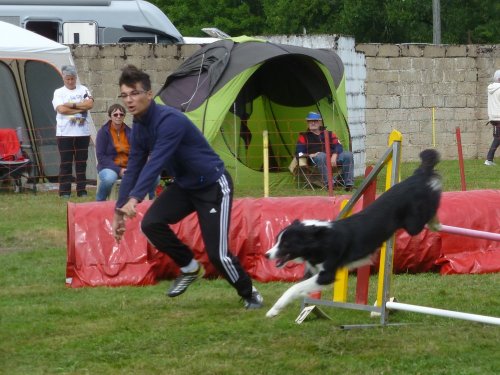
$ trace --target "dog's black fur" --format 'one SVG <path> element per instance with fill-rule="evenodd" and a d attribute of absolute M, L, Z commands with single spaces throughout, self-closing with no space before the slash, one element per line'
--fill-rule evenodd
<path fill-rule="evenodd" d="M 337 269 L 344 267 L 355 268 L 364 263 L 369 263 L 370 256 L 398 229 L 404 229 L 411 235 L 415 235 L 422 231 L 427 223 L 432 230 L 439 230 L 439 223 L 436 218 L 441 196 L 441 179 L 434 169 L 439 160 L 439 154 L 434 150 L 428 149 L 420 152 L 421 164 L 410 177 L 392 187 L 365 209 L 349 217 L 333 222 L 309 220 L 300 222 L 295 221 L 278 235 L 276 245 L 265 254 L 268 258 L 277 260 L 276 265 L 280 267 L 290 260 L 301 259 L 318 272 L 313 277 L 295 285 L 286 292 L 267 313 L 268 317 L 276 316 L 291 300 L 301 296 L 306 296 L 311 292 L 333 283 Z"/>

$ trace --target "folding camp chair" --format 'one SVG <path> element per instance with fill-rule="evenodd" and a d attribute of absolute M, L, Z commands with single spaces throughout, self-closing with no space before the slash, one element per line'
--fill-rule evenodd
<path fill-rule="evenodd" d="M 307 188 L 314 190 L 319 189 L 321 190 L 329 188 L 324 183 L 320 170 L 309 157 L 305 156 L 295 157 L 292 161 L 289 167 L 290 172 L 293 174 L 297 182 L 297 187 L 302 189 Z M 334 187 L 345 187 L 345 183 L 342 175 L 342 171 L 341 167 L 333 167 L 332 175 L 333 177 Z"/>
<path fill-rule="evenodd" d="M 31 161 L 22 150 L 16 130 L 12 129 L 0 129 L 0 181 L 3 185 L 3 181 L 13 181 L 14 183 L 15 192 L 21 192 L 23 189 L 22 178 L 30 179 L 29 173 L 31 168 Z M 36 186 L 34 181 L 34 190 L 36 192 Z"/>
<path fill-rule="evenodd" d="M 325 188 L 320 171 L 314 164 L 310 162 L 308 157 L 294 157 L 289 167 L 290 172 L 293 174 L 297 182 L 297 188 L 309 188 L 313 190 Z"/>

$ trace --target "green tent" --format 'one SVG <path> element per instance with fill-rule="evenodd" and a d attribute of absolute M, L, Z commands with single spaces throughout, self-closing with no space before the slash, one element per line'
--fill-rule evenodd
<path fill-rule="evenodd" d="M 305 115 L 311 111 L 320 112 L 328 130 L 335 132 L 346 149 L 350 149 L 350 138 L 347 120 L 344 67 L 341 60 L 335 52 L 273 43 L 246 37 L 219 40 L 201 48 L 185 61 L 175 72 L 168 76 L 164 85 L 156 97 L 156 101 L 181 109 L 195 123 L 222 158 L 237 185 L 253 184 L 263 177 L 263 131 L 267 129 L 269 137 L 270 186 L 289 183 L 292 177 L 287 168 L 293 158 L 298 133 L 306 129 Z"/>

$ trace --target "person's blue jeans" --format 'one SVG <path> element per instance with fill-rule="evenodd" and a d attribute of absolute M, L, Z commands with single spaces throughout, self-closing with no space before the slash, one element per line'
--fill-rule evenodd
<path fill-rule="evenodd" d="M 110 194 L 114 184 L 115 184 L 119 177 L 117 173 L 114 170 L 105 168 L 99 172 L 99 182 L 96 194 L 96 201 L 103 201 L 107 200 Z M 160 181 L 160 177 L 159 176 L 155 183 L 148 195 L 151 200 L 155 197 L 155 191 L 156 187 Z"/>
<path fill-rule="evenodd" d="M 337 162 L 338 166 L 342 168 L 342 177 L 344 181 L 346 186 L 354 186 L 354 175 L 353 154 L 349 151 L 345 151 L 338 155 Z M 320 171 L 324 184 L 327 185 L 328 183 L 328 171 L 327 166 L 326 153 L 320 152 L 317 156 L 312 158 L 313 162 L 316 164 Z"/>
<path fill-rule="evenodd" d="M 100 171 L 98 175 L 99 177 L 99 183 L 97 188 L 96 197 L 96 201 L 106 201 L 110 194 L 114 184 L 115 184 L 119 177 L 117 173 L 114 170 L 105 168 Z"/>

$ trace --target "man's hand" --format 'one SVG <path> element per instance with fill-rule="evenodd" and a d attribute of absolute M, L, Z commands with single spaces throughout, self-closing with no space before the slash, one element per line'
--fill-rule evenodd
<path fill-rule="evenodd" d="M 112 225 L 113 234 L 115 238 L 115 240 L 119 243 L 121 240 L 125 232 L 125 218 L 124 214 L 119 212 L 115 212 Z"/>
<path fill-rule="evenodd" d="M 119 244 L 125 232 L 125 221 L 126 217 L 131 218 L 136 217 L 136 206 L 139 202 L 134 198 L 130 198 L 128 202 L 124 206 L 120 208 L 116 208 L 113 220 L 112 228 L 114 237 Z"/>
<path fill-rule="evenodd" d="M 331 155 L 331 163 L 332 167 L 336 167 L 337 166 L 337 162 L 338 154 L 335 153 Z"/>
<path fill-rule="evenodd" d="M 119 209 L 119 211 L 129 218 L 131 218 L 135 217 L 137 213 L 136 211 L 136 207 L 138 203 L 138 201 L 134 198 L 130 198 L 126 204 Z"/>

